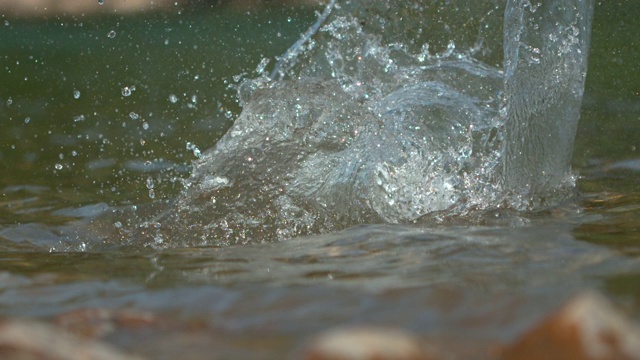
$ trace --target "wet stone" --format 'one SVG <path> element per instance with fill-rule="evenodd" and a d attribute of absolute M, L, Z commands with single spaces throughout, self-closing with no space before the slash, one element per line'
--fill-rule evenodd
<path fill-rule="evenodd" d="M 0 359 L 76 360 L 84 359 L 101 360 L 133 360 L 142 358 L 126 354 L 115 348 L 105 343 L 81 338 L 66 332 L 58 327 L 35 321 L 29 320 L 4 319 L 0 321 Z"/>
<path fill-rule="evenodd" d="M 158 322 L 153 314 L 141 311 L 125 310 L 117 310 L 101 308 L 88 308 L 86 309 L 80 309 L 58 315 L 54 320 L 55 324 L 76 335 L 87 338 L 100 338 L 122 329 L 132 329 L 151 326 Z"/>
<path fill-rule="evenodd" d="M 303 360 L 424 360 L 435 359 L 435 357 L 429 356 L 423 346 L 414 335 L 402 330 L 370 327 L 360 327 L 358 328 L 345 328 L 329 330 L 313 339 L 310 342 L 297 358 Z"/>
<path fill-rule="evenodd" d="M 588 292 L 579 295 L 570 300 L 556 312 L 550 315 L 539 324 L 528 331 L 512 344 L 505 349 L 500 358 L 504 360 L 554 359 L 595 360 L 605 360 L 622 359 L 631 360 L 640 359 L 640 329 L 616 311 L 607 300 L 595 293 Z"/>

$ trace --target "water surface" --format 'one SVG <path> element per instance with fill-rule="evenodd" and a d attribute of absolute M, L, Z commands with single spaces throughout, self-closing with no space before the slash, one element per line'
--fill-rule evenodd
<path fill-rule="evenodd" d="M 112 231 L 118 218 L 98 225 L 87 223 L 91 216 L 119 206 L 139 206 L 176 197 L 197 153 L 213 146 L 240 113 L 231 85 L 239 83 L 234 75 L 257 78 L 261 60 L 281 55 L 315 19 L 312 9 L 270 9 L 247 13 L 207 11 L 105 17 L 53 18 L 45 20 L 2 19 L 0 114 L 3 130 L 0 136 L 0 278 L 0 314 L 49 319 L 66 311 L 91 307 L 148 310 L 162 315 L 182 337 L 171 337 L 161 325 L 146 333 L 127 330 L 109 335 L 107 340 L 126 349 L 159 358 L 186 351 L 195 358 L 208 356 L 213 349 L 234 358 L 280 358 L 317 331 L 340 324 L 368 323 L 397 326 L 415 331 L 421 338 L 440 344 L 467 344 L 456 351 L 459 356 L 473 358 L 494 342 L 508 341 L 575 292 L 587 288 L 601 291 L 635 319 L 640 313 L 638 246 L 640 215 L 638 137 L 640 112 L 638 66 L 636 7 L 631 1 L 596 5 L 587 82 L 573 161 L 580 197 L 540 212 L 493 211 L 460 219 L 443 217 L 427 224 L 402 225 L 369 224 L 326 234 L 240 246 L 189 246 L 158 250 L 103 237 L 102 227 Z M 70 248 L 65 242 L 70 234 L 81 236 Z"/>

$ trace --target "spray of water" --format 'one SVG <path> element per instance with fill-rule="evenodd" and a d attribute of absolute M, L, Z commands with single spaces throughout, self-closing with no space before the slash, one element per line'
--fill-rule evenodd
<path fill-rule="evenodd" d="M 551 0 L 536 5 L 527 0 L 450 1 L 446 2 L 377 0 L 330 2 L 314 24 L 276 63 L 269 76 L 246 80 L 237 88 L 243 111 L 227 134 L 211 149 L 200 155 L 181 195 L 165 210 L 123 232 L 123 237 L 155 246 L 216 245 L 271 241 L 302 235 L 334 231 L 362 223 L 406 223 L 465 216 L 472 212 L 505 207 L 529 211 L 565 198 L 573 185 L 569 164 L 584 82 L 593 0 Z"/>

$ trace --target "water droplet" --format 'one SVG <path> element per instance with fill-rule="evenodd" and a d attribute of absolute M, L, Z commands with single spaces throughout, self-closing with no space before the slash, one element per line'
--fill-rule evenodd
<path fill-rule="evenodd" d="M 267 58 L 263 58 L 260 62 L 256 68 L 255 72 L 259 75 L 262 75 L 267 65 L 268 65 L 270 61 L 271 60 Z"/>
<path fill-rule="evenodd" d="M 54 166 L 56 170 L 61 170 L 63 167 L 63 165 L 58 163 L 57 162 Z"/>
<path fill-rule="evenodd" d="M 85 116 L 82 114 L 75 116 L 73 119 L 74 122 L 80 122 L 85 120 Z"/>
<path fill-rule="evenodd" d="M 149 128 L 149 124 L 147 122 L 143 122 L 142 126 L 144 130 L 148 130 Z"/>
<path fill-rule="evenodd" d="M 187 142 L 186 145 L 186 149 L 192 151 L 194 156 L 197 158 L 201 158 L 202 155 L 201 152 L 198 147 L 194 144 L 190 142 Z"/>
<path fill-rule="evenodd" d="M 98 0 L 98 4 L 100 5 L 104 5 L 104 0 Z"/>
<path fill-rule="evenodd" d="M 136 120 L 139 119 L 140 116 L 136 113 L 134 112 L 130 112 L 129 116 L 132 120 Z"/>
<path fill-rule="evenodd" d="M 7 106 L 11 106 L 13 103 L 13 101 L 11 97 L 9 99 L 8 97 L 6 104 L 7 102 Z"/>
<path fill-rule="evenodd" d="M 147 189 L 153 189 L 154 187 L 154 182 L 152 177 L 147 177 L 146 181 L 146 185 Z"/>
<path fill-rule="evenodd" d="M 111 31 L 106 35 L 110 38 L 114 38 L 116 36 L 116 32 L 113 30 Z"/>
<path fill-rule="evenodd" d="M 176 103 L 178 101 L 178 97 L 174 94 L 170 94 L 169 97 L 169 101 L 172 103 Z"/>
<path fill-rule="evenodd" d="M 132 92 L 135 91 L 135 86 L 130 86 L 132 87 L 125 86 L 122 90 L 121 92 L 123 96 L 127 97 L 132 95 Z"/>
<path fill-rule="evenodd" d="M 121 222 L 117 221 L 114 223 L 114 226 L 117 228 L 121 228 L 122 226 Z"/>
<path fill-rule="evenodd" d="M 30 117 L 26 117 L 24 120 L 24 123 L 27 124 L 29 123 L 31 119 Z"/>
<path fill-rule="evenodd" d="M 73 94 L 74 99 L 79 99 L 81 95 L 81 94 L 79 90 L 75 90 L 74 89 Z"/>

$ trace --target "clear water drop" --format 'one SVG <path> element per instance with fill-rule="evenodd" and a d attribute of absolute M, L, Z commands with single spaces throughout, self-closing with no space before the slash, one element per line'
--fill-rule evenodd
<path fill-rule="evenodd" d="M 100 5 L 104 5 L 104 0 L 98 0 L 98 4 Z"/>
<path fill-rule="evenodd" d="M 170 94 L 169 96 L 169 100 L 170 102 L 175 104 L 178 101 L 178 97 L 174 94 Z"/>
<path fill-rule="evenodd" d="M 117 33 L 113 30 L 111 31 L 106 35 L 110 38 L 115 38 L 116 34 Z"/>
<path fill-rule="evenodd" d="M 136 113 L 134 112 L 130 112 L 129 116 L 132 120 L 136 120 L 139 119 L 140 116 Z"/>
<path fill-rule="evenodd" d="M 271 60 L 267 58 L 263 58 L 260 62 L 256 68 L 255 72 L 259 75 L 262 75 L 264 72 L 267 65 L 268 65 L 270 61 Z"/>
<path fill-rule="evenodd" d="M 79 90 L 75 90 L 74 89 L 73 94 L 74 99 L 79 99 L 81 95 L 81 94 Z"/>
<path fill-rule="evenodd" d="M 133 91 L 135 90 L 135 87 L 132 86 L 132 87 L 125 86 L 122 90 L 122 95 L 126 97 L 131 96 Z"/>
<path fill-rule="evenodd" d="M 62 170 L 63 166 L 62 164 L 58 163 L 57 162 L 54 166 L 55 169 L 58 170 Z"/>
<path fill-rule="evenodd" d="M 153 189 L 154 187 L 154 182 L 152 178 L 151 177 L 147 177 L 146 181 L 146 185 L 147 189 Z"/>
<path fill-rule="evenodd" d="M 189 142 L 187 142 L 186 145 L 186 149 L 190 151 L 192 151 L 193 155 L 197 158 L 201 158 L 202 156 L 202 154 L 198 147 L 193 143 Z"/>

